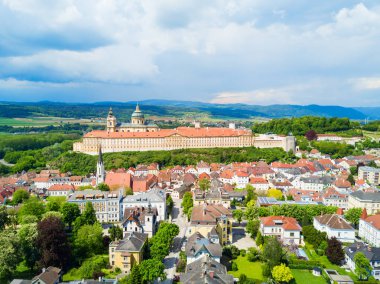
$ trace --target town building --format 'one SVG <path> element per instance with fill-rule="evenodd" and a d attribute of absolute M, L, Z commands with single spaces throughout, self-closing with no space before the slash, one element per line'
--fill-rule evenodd
<path fill-rule="evenodd" d="M 167 150 L 197 148 L 236 147 L 249 147 L 254 146 L 260 148 L 268 148 L 279 147 L 287 151 L 295 151 L 295 140 L 294 136 L 265 135 L 256 136 L 248 129 L 201 127 L 199 124 L 194 127 L 180 127 L 173 129 L 160 129 L 155 125 L 146 125 L 144 115 L 137 105 L 136 110 L 132 115 L 131 123 L 125 124 L 117 124 L 116 118 L 113 114 L 112 110 L 108 113 L 106 130 L 94 130 L 84 135 L 82 142 L 75 142 L 72 149 L 77 152 L 81 152 L 93 155 L 97 154 L 100 146 L 104 153 L 112 152 L 135 151 L 162 150 Z"/>
<path fill-rule="evenodd" d="M 123 229 L 123 235 L 125 236 L 131 232 L 136 232 L 148 234 L 148 237 L 151 238 L 155 233 L 157 229 L 157 208 L 152 208 L 149 204 L 147 208 L 143 207 L 127 208 L 124 211 L 124 219 L 122 223 Z"/>
<path fill-rule="evenodd" d="M 124 217 L 124 213 L 127 208 L 133 208 L 137 207 L 142 208 L 142 207 L 147 208 L 150 206 L 157 209 L 157 220 L 158 222 L 166 220 L 166 194 L 163 190 L 157 189 L 153 189 L 149 191 L 127 196 L 123 200 L 121 207 L 121 213 Z"/>
<path fill-rule="evenodd" d="M 231 208 L 230 207 L 231 202 L 229 192 L 219 189 L 211 189 L 207 191 L 198 190 L 194 191 L 193 198 L 194 202 L 194 206 L 196 206 L 204 204 L 220 204 L 227 208 Z"/>
<path fill-rule="evenodd" d="M 121 220 L 122 215 L 120 211 L 123 195 L 121 191 L 108 192 L 97 190 L 85 190 L 83 191 L 76 191 L 69 197 L 68 202 L 73 203 L 78 205 L 81 212 L 81 214 L 84 210 L 87 202 L 91 202 L 94 208 L 96 215 L 97 219 L 100 223 L 117 222 Z"/>
<path fill-rule="evenodd" d="M 48 196 L 62 196 L 67 197 L 75 191 L 75 187 L 73 185 L 67 184 L 55 184 L 51 186 L 46 191 Z"/>
<path fill-rule="evenodd" d="M 313 221 L 313 225 L 315 229 L 322 232 L 326 232 L 327 236 L 329 239 L 333 237 L 337 238 L 337 239 L 343 243 L 351 243 L 355 242 L 355 229 L 345 220 L 337 214 L 327 214 L 323 215 L 314 217 Z"/>
<path fill-rule="evenodd" d="M 302 229 L 295 218 L 280 216 L 270 216 L 266 217 L 260 217 L 260 231 L 263 236 L 274 236 L 279 238 L 284 244 L 291 245 L 301 245 L 303 238 L 301 234 Z"/>
<path fill-rule="evenodd" d="M 348 209 L 355 208 L 362 208 L 362 209 L 366 208 L 368 214 L 371 215 L 375 214 L 380 211 L 380 193 L 379 191 L 373 192 L 369 192 L 358 191 L 351 193 L 348 198 Z"/>
<path fill-rule="evenodd" d="M 193 208 L 189 226 L 187 232 L 187 236 L 189 236 L 197 232 L 198 232 L 204 236 L 209 234 L 214 228 L 218 234 L 221 245 L 225 245 L 232 242 L 232 218 L 233 220 L 232 212 L 221 204 L 209 205 L 204 204 L 202 205 L 194 206 Z"/>
<path fill-rule="evenodd" d="M 361 179 L 367 181 L 369 184 L 374 185 L 379 185 L 380 183 L 380 168 L 376 168 L 367 166 L 362 166 L 364 167 L 359 167 L 358 172 L 358 179 Z"/>
<path fill-rule="evenodd" d="M 380 247 L 380 215 L 376 214 L 377 215 L 367 216 L 366 209 L 364 209 L 361 217 L 359 221 L 359 227 L 358 234 L 360 238 L 372 246 L 376 247 Z"/>
<path fill-rule="evenodd" d="M 219 263 L 222 255 L 222 247 L 219 242 L 219 239 L 217 239 L 217 242 L 214 242 L 208 238 L 204 237 L 201 233 L 197 232 L 188 238 L 185 248 L 185 252 L 187 257 L 187 265 L 197 260 L 203 256 L 208 255 L 212 259 Z M 214 234 L 217 234 L 216 230 L 213 230 Z"/>
<path fill-rule="evenodd" d="M 228 271 L 225 266 L 209 257 L 207 254 L 197 260 L 187 265 L 185 273 L 181 274 L 180 279 L 180 283 L 199 284 L 209 283 L 216 284 L 234 284 L 234 277 L 226 272 Z"/>
<path fill-rule="evenodd" d="M 324 205 L 329 206 L 335 206 L 339 208 L 347 209 L 348 205 L 348 194 L 343 194 L 339 192 L 333 187 L 330 187 L 326 189 L 322 196 L 322 201 Z"/>
<path fill-rule="evenodd" d="M 109 260 L 111 268 L 119 268 L 124 274 L 128 274 L 131 270 L 134 265 L 140 264 L 143 260 L 145 250 L 147 246 L 148 236 L 147 234 L 135 232 L 128 232 L 122 240 L 118 240 L 110 243 L 109 248 Z"/>
<path fill-rule="evenodd" d="M 354 259 L 356 253 L 361 252 L 362 252 L 369 261 L 371 266 L 372 266 L 372 275 L 376 280 L 380 280 L 380 248 L 376 247 L 373 247 L 364 243 L 358 242 L 355 243 L 349 246 L 344 249 L 345 253 L 345 259 L 348 266 L 355 274 L 355 271 L 356 265 Z"/>

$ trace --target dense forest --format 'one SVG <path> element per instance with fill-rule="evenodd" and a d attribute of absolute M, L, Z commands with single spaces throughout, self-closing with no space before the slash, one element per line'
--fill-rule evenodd
<path fill-rule="evenodd" d="M 0 132 L 7 133 L 44 133 L 48 132 L 71 133 L 81 133 L 86 132 L 97 129 L 104 129 L 104 125 L 91 125 L 75 123 L 63 123 L 65 124 L 54 126 L 52 125 L 39 127 L 35 126 L 35 127 L 30 126 L 26 127 L 14 127 L 6 125 L 0 125 Z"/>
<path fill-rule="evenodd" d="M 255 124 L 251 129 L 256 133 L 266 133 L 270 132 L 273 133 L 286 135 L 290 133 L 297 136 L 304 136 L 308 130 L 313 130 L 318 133 L 339 132 L 349 133 L 347 132 L 351 131 L 354 136 L 361 135 L 361 131 L 355 131 L 356 129 L 360 129 L 360 123 L 352 121 L 347 118 L 339 118 L 335 117 L 331 118 L 322 117 L 306 116 L 303 117 L 295 118 L 288 118 L 274 119 L 268 122 Z"/>

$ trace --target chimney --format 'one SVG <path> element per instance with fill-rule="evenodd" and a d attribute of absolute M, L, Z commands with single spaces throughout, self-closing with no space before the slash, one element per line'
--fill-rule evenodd
<path fill-rule="evenodd" d="M 360 217 L 360 219 L 365 220 L 368 216 L 366 208 L 364 208 Z"/>
<path fill-rule="evenodd" d="M 46 272 L 46 268 L 42 268 L 42 273 Z"/>

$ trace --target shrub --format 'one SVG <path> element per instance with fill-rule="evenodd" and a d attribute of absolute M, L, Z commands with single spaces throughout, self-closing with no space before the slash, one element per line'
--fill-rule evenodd
<path fill-rule="evenodd" d="M 252 247 L 248 249 L 247 257 L 248 261 L 253 262 L 254 262 L 260 259 L 260 254 L 258 250 L 256 248 Z"/>
<path fill-rule="evenodd" d="M 232 271 L 238 271 L 238 267 L 236 263 L 234 262 L 232 262 L 232 266 L 231 267 Z"/>

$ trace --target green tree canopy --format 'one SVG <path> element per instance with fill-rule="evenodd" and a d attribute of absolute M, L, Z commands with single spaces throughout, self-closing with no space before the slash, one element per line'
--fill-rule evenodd
<path fill-rule="evenodd" d="M 347 210 L 344 215 L 346 220 L 353 224 L 355 226 L 357 226 L 359 223 L 360 218 L 362 213 L 362 209 L 360 208 L 351 208 Z"/>
<path fill-rule="evenodd" d="M 18 213 L 19 220 L 22 219 L 23 216 L 30 215 L 37 217 L 38 220 L 40 220 L 45 212 L 45 208 L 43 204 L 39 199 L 35 197 L 31 197 L 25 202 L 23 204 L 20 209 Z"/>
<path fill-rule="evenodd" d="M 98 254 L 102 252 L 104 247 L 103 244 L 103 231 L 102 226 L 98 223 L 91 225 L 85 225 L 80 227 L 76 234 L 74 242 L 74 249 L 77 259 L 82 259 Z"/>
<path fill-rule="evenodd" d="M 280 264 L 280 265 L 273 267 L 272 274 L 273 279 L 277 282 L 280 283 L 288 283 L 292 280 L 294 279 L 294 278 L 291 271 L 289 267 L 288 267 L 284 264 Z"/>
<path fill-rule="evenodd" d="M 362 252 L 357 252 L 354 257 L 355 267 L 355 272 L 358 276 L 359 280 L 366 280 L 371 276 L 372 268 L 372 267 L 369 260 L 367 258 Z"/>
<path fill-rule="evenodd" d="M 14 193 L 12 197 L 12 203 L 16 205 L 21 203 L 29 199 L 30 196 L 29 192 L 23 189 L 17 189 Z"/>
<path fill-rule="evenodd" d="M 63 217 L 63 220 L 70 228 L 75 219 L 80 216 L 80 210 L 78 205 L 73 203 L 64 203 L 60 211 L 62 213 Z"/>
<path fill-rule="evenodd" d="M 161 260 L 157 259 L 149 259 L 141 262 L 139 266 L 139 272 L 140 272 L 143 283 L 152 283 L 159 278 L 162 280 L 166 280 L 166 275 L 164 271 L 165 267 Z"/>

